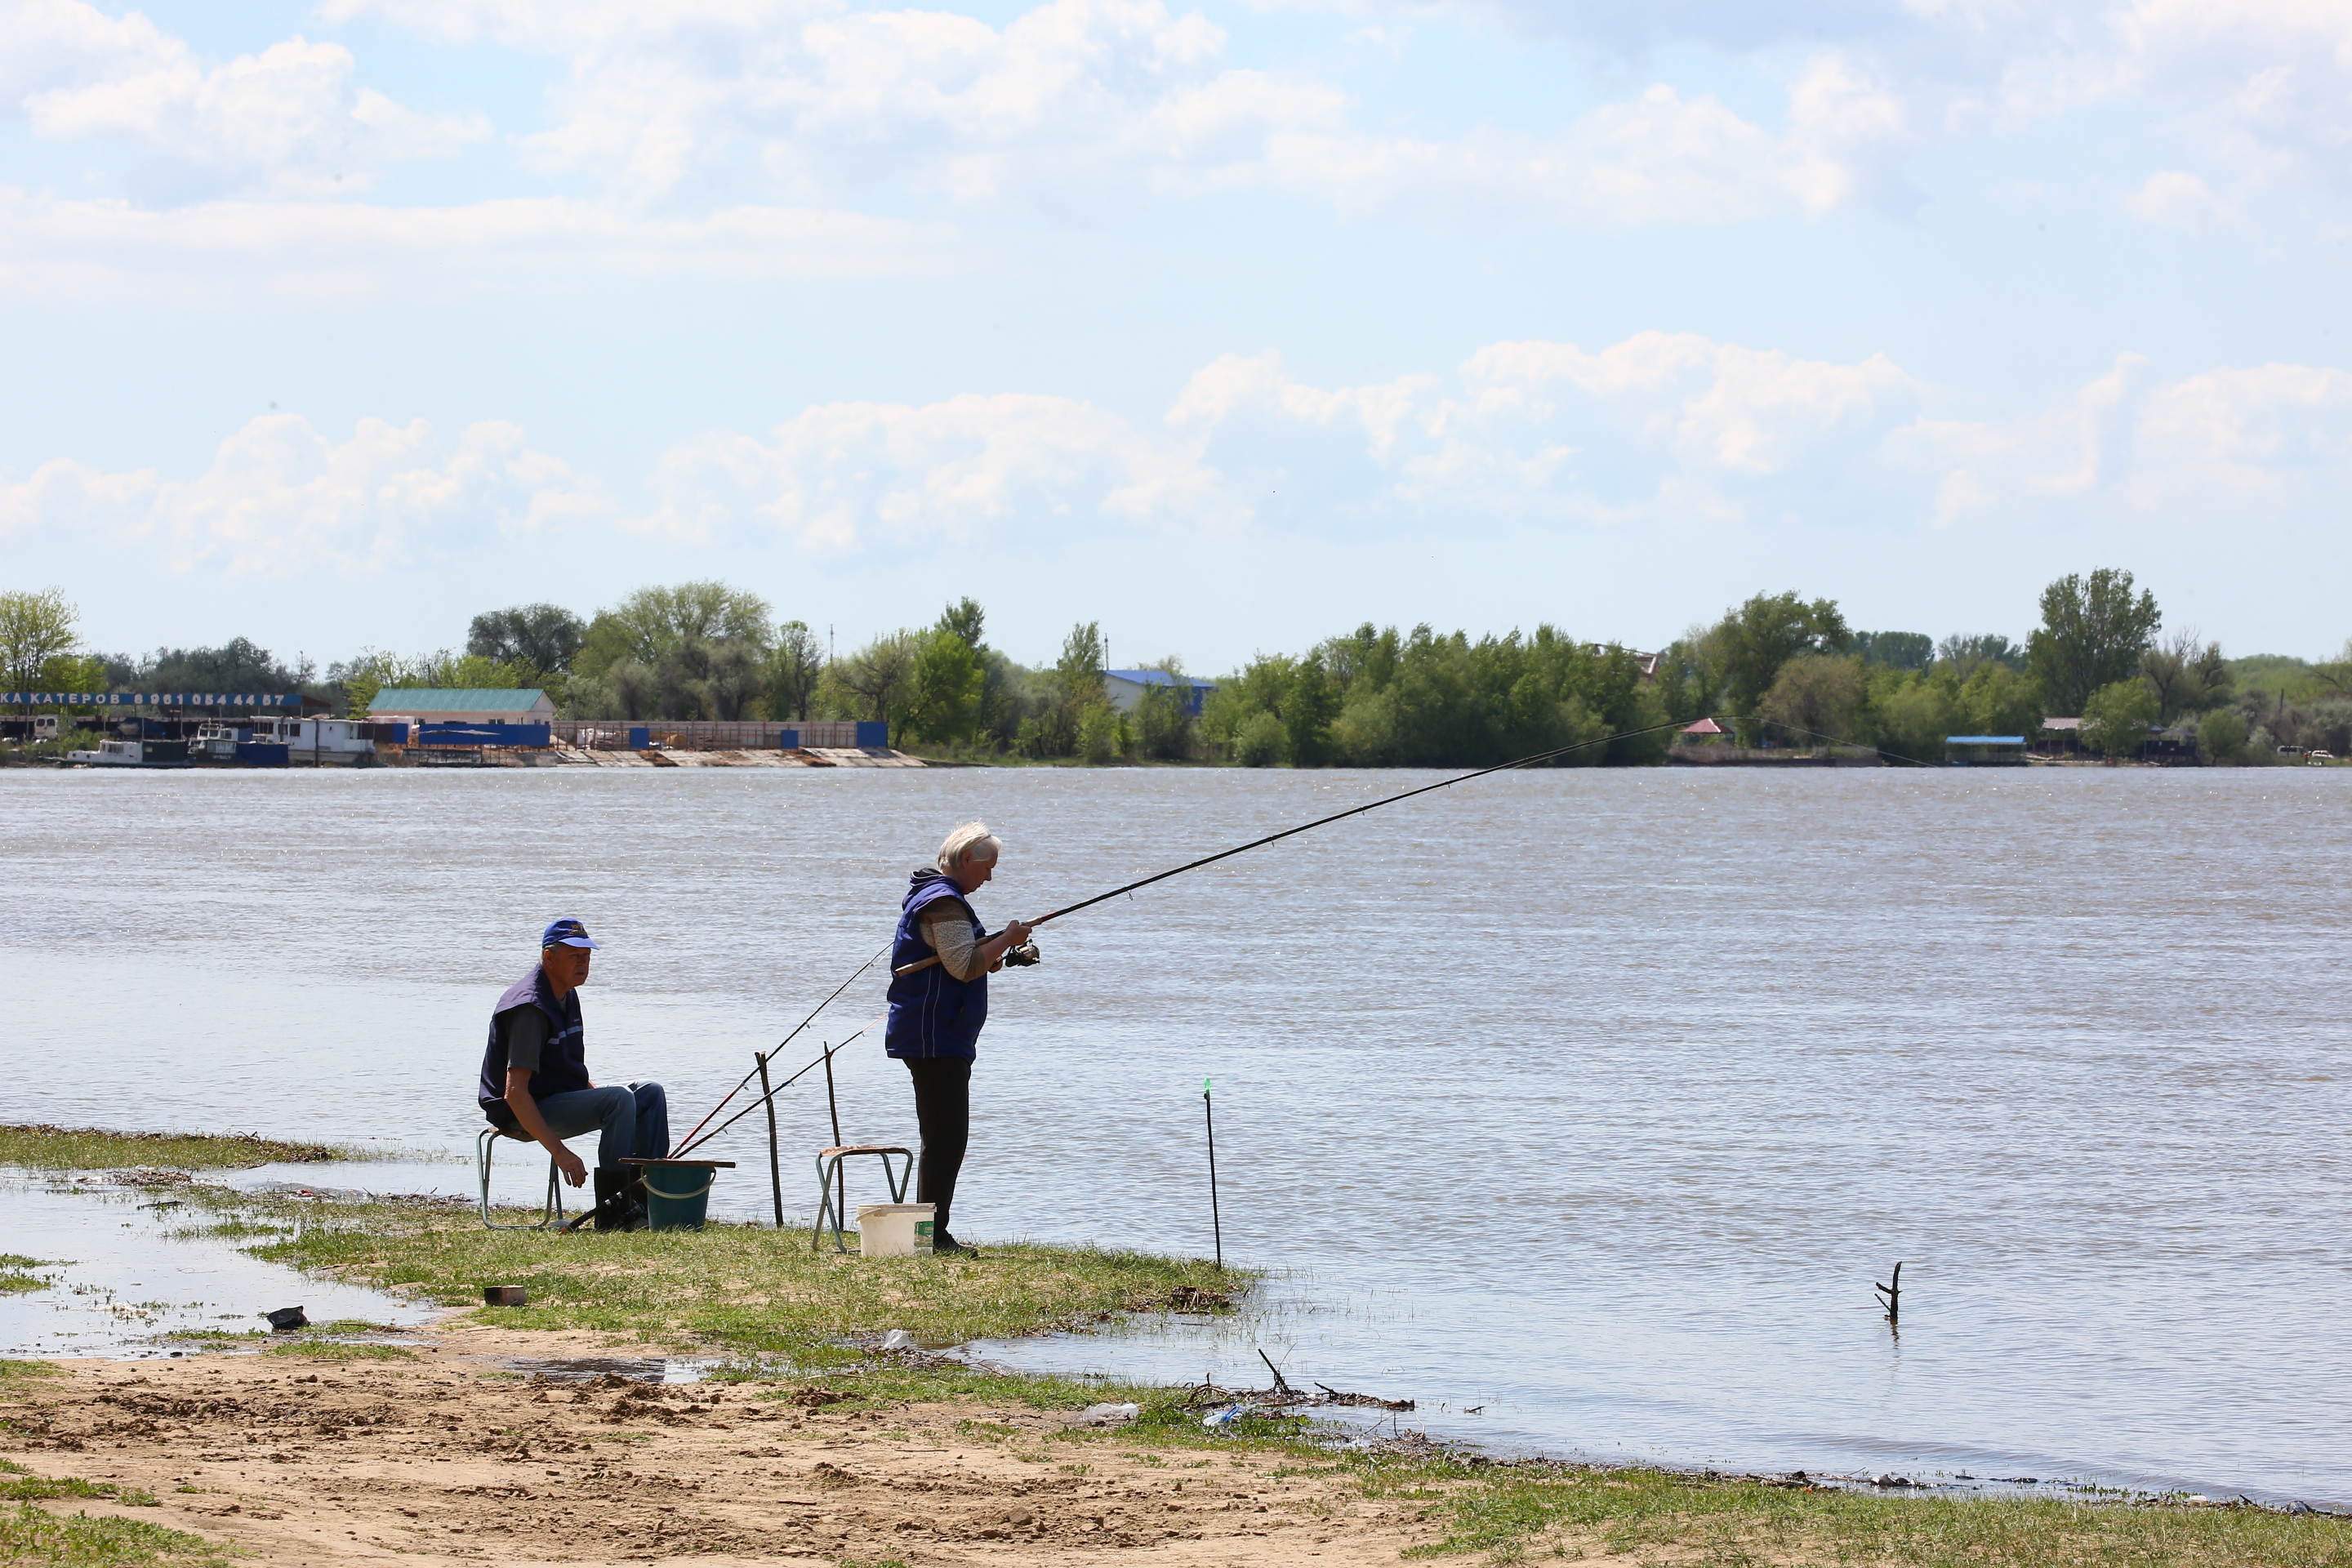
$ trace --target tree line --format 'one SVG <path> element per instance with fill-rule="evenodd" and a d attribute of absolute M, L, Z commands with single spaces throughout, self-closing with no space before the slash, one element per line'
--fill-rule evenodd
<path fill-rule="evenodd" d="M 2046 715 L 2079 717 L 2083 746 L 2113 758 L 2135 754 L 2166 731 L 2213 761 L 2270 759 L 2284 746 L 2352 753 L 2352 640 L 2333 661 L 2266 655 L 2233 659 L 2192 630 L 2165 631 L 2158 604 L 2126 571 L 2105 568 L 2053 581 L 2040 595 L 2040 623 L 2021 645 L 2004 635 L 1854 630 L 1834 600 L 1759 592 L 1654 653 L 1580 640 L 1552 625 L 1497 635 L 1364 625 L 1294 654 L 1263 654 L 1215 681 L 1196 718 L 1187 710 L 1191 681 L 1174 657 L 1150 665 L 1171 677 L 1122 712 L 1108 699 L 1099 622 L 1075 624 L 1053 662 L 1026 666 L 987 642 L 985 610 L 970 597 L 947 605 L 931 624 L 888 632 L 839 656 L 804 621 L 781 618 L 758 594 L 713 580 L 642 588 L 589 616 L 544 602 L 478 614 L 463 647 L 406 657 L 370 648 L 320 669 L 304 658 L 289 666 L 247 638 L 131 658 L 81 647 L 73 607 L 58 591 L 0 593 L 0 665 L 15 689 L 300 690 L 358 715 L 383 687 L 545 688 L 564 717 L 621 721 L 882 719 L 900 745 L 971 757 L 1234 762 L 1246 765 L 1474 766 L 1567 747 L 1566 764 L 1625 765 L 1662 761 L 1681 725 L 1714 716 L 1744 745 L 1868 745 L 1894 761 L 1939 762 L 1951 734 L 2039 735 Z"/>

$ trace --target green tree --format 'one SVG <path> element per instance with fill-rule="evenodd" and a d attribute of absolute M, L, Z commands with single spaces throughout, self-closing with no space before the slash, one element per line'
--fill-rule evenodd
<path fill-rule="evenodd" d="M 142 689 L 153 690 L 236 692 L 286 691 L 299 685 L 301 677 L 248 638 L 237 637 L 216 647 L 159 648 L 148 660 L 141 674 Z"/>
<path fill-rule="evenodd" d="M 1945 762 L 1947 737 L 1965 731 L 1959 683 L 1940 672 L 1908 676 L 1889 672 L 1887 677 L 1871 683 L 1882 757 L 1891 760 L 1934 765 Z"/>
<path fill-rule="evenodd" d="M 976 651 L 983 648 L 984 609 L 974 600 L 967 595 L 943 610 L 937 625 L 937 629 L 955 636 Z"/>
<path fill-rule="evenodd" d="M 101 692 L 108 689 L 106 658 L 97 654 L 68 654 L 55 655 L 43 665 L 34 684 L 38 689 L 68 695 Z M 50 704 L 46 709 L 62 711 L 72 705 Z"/>
<path fill-rule="evenodd" d="M 2144 590 L 2134 599 L 2130 572 L 2100 567 L 2086 580 L 2074 574 L 2050 583 L 2041 596 L 2042 624 L 2029 639 L 2029 664 L 2054 712 L 2088 714 L 2087 700 L 2093 692 L 2133 676 L 2162 618 L 2151 592 Z"/>
<path fill-rule="evenodd" d="M 596 677 L 623 657 L 656 669 L 664 657 L 689 637 L 709 644 L 730 641 L 746 643 L 764 656 L 773 637 L 769 602 L 758 595 L 711 579 L 638 589 L 612 608 L 600 612 L 590 624 L 572 666 L 582 673 Z"/>
<path fill-rule="evenodd" d="M 897 724 L 903 717 L 915 673 L 917 642 L 913 634 L 898 632 L 881 637 L 827 669 L 827 678 L 853 699 L 854 716 Z"/>
<path fill-rule="evenodd" d="M 961 633 L 943 626 L 915 636 L 910 688 L 905 710 L 904 726 L 908 740 L 960 744 L 971 742 L 978 730 L 986 672 L 980 653 Z"/>
<path fill-rule="evenodd" d="M 78 647 L 78 610 L 58 588 L 40 591 L 0 591 L 0 667 L 11 689 L 32 689 L 47 661 Z"/>
<path fill-rule="evenodd" d="M 2139 673 L 2158 700 L 2160 723 L 2168 725 L 2231 701 L 2235 683 L 2216 642 L 2199 646 L 2198 635 L 2192 630 L 2175 634 L 2160 645 L 2144 649 L 2139 659 Z"/>
<path fill-rule="evenodd" d="M 1857 658 L 1803 653 L 1784 662 L 1758 710 L 1772 728 L 1775 740 L 1802 746 L 1868 743 L 1864 710 L 1868 689 L 1863 661 Z"/>
<path fill-rule="evenodd" d="M 551 604 L 540 603 L 476 615 L 468 629 L 467 652 L 501 664 L 524 664 L 548 675 L 568 672 L 582 646 L 587 627 L 578 616 L 567 609 Z"/>
<path fill-rule="evenodd" d="M 2112 760 L 2136 754 L 2147 742 L 2158 713 L 2157 699 L 2143 680 L 2126 678 L 2099 688 L 2084 705 L 2082 734 L 2084 745 Z"/>
<path fill-rule="evenodd" d="M 1754 715 L 1777 679 L 1782 665 L 1801 654 L 1842 654 L 1851 643 L 1852 636 L 1835 602 L 1823 598 L 1806 603 L 1793 591 L 1777 595 L 1758 594 L 1732 611 L 1706 636 L 1705 661 L 1717 673 L 1724 699 L 1752 733 Z"/>
<path fill-rule="evenodd" d="M 1286 734 L 1286 751 L 1295 766 L 1321 766 L 1331 759 L 1331 725 L 1340 708 L 1340 696 L 1328 678 L 1320 652 L 1310 655 L 1297 666 L 1279 715 Z"/>
<path fill-rule="evenodd" d="M 2001 634 L 1980 634 L 1967 636 L 1957 635 L 1947 637 L 1937 647 L 1936 658 L 1938 662 L 1956 666 L 1962 680 L 1970 678 L 1980 665 L 1990 662 L 2021 672 L 2027 666 L 2027 651 Z"/>
<path fill-rule="evenodd" d="M 1192 684 L 1185 675 L 1180 660 L 1171 656 L 1146 668 L 1161 671 L 1170 677 L 1169 684 L 1147 684 L 1130 713 L 1139 753 L 1147 758 L 1170 761 L 1186 759 L 1192 752 L 1193 723 L 1190 710 Z"/>
<path fill-rule="evenodd" d="M 2040 732 L 2043 718 L 2042 699 L 2037 683 L 2005 662 L 1980 661 L 1959 686 L 1958 695 L 1967 733 L 2021 735 L 2031 742 Z"/>
<path fill-rule="evenodd" d="M 808 625 L 795 619 L 782 624 L 778 630 L 767 669 L 767 706 L 769 717 L 781 720 L 805 720 L 809 715 L 810 702 L 823 671 L 823 651 Z"/>
<path fill-rule="evenodd" d="M 1921 633 L 1886 631 L 1883 632 L 1856 632 L 1852 635 L 1851 651 L 1866 664 L 1885 666 L 1898 669 L 1910 670 L 1925 669 L 1937 656 L 1934 639 Z"/>
<path fill-rule="evenodd" d="M 2231 708 L 2224 706 L 2211 709 L 2203 713 L 2198 723 L 2197 736 L 2200 752 L 2210 763 L 2234 764 L 2244 756 L 2250 733 L 2244 719 Z"/>

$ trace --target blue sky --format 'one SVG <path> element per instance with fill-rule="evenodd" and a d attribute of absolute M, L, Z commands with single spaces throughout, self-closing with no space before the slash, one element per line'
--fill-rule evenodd
<path fill-rule="evenodd" d="M 2346 289 L 2352 222 L 2352 8 L 2318 0 L 1589 5 L 1550 0 L 1067 0 L 929 11 L 815 0 L 331 0 L 320 5 L 0 4 L 0 586 L 65 588 L 94 644 L 117 650 L 250 636 L 288 656 L 452 646 L 478 610 L 548 597 L 588 612 L 644 583 L 722 576 L 852 643 L 976 595 L 999 647 L 1038 660 L 1076 618 L 1101 620 L 1120 662 L 1174 654 L 1211 672 L 1370 620 L 1496 630 L 1539 622 L 1652 647 L 1759 588 L 1836 596 L 1862 627 L 2022 634 L 2051 576 L 2119 564 L 2231 652 L 2333 653 L 2352 631 L 2343 588 L 2352 424 Z"/>

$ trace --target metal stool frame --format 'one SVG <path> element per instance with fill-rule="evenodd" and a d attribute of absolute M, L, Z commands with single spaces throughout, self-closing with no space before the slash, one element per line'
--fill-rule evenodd
<path fill-rule="evenodd" d="M 830 1226 L 837 1252 L 846 1253 L 844 1225 L 847 1216 L 835 1207 L 834 1192 L 843 1159 L 868 1154 L 880 1158 L 894 1203 L 903 1203 L 913 1175 L 915 1157 L 912 1152 L 901 1146 L 857 1145 L 825 1148 L 817 1152 L 816 1166 L 820 1193 L 820 1208 L 812 1233 L 812 1252 L 818 1250 L 824 1231 Z M 891 1160 L 892 1155 L 902 1157 L 904 1163 L 894 1174 Z"/>
<path fill-rule="evenodd" d="M 491 1220 L 489 1185 L 495 1142 L 502 1137 L 536 1145 L 535 1140 L 516 1136 L 493 1124 L 484 1128 L 478 1137 L 477 1159 L 481 1217 L 485 1228 L 542 1231 L 562 1226 L 564 1216 L 561 1190 L 561 1172 L 551 1153 L 549 1160 L 548 1189 L 541 1219 L 537 1224 L 500 1224 Z"/>

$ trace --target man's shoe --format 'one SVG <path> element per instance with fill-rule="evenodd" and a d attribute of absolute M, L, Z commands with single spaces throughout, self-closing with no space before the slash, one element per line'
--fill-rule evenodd
<path fill-rule="evenodd" d="M 959 1241 L 947 1232 L 941 1231 L 935 1236 L 933 1243 L 933 1253 L 940 1256 L 961 1256 L 977 1258 L 981 1256 L 975 1247 Z"/>
<path fill-rule="evenodd" d="M 627 1231 L 639 1231 L 649 1228 L 649 1219 L 646 1208 L 642 1203 L 632 1203 L 628 1206 L 619 1224 L 619 1228 Z"/>

